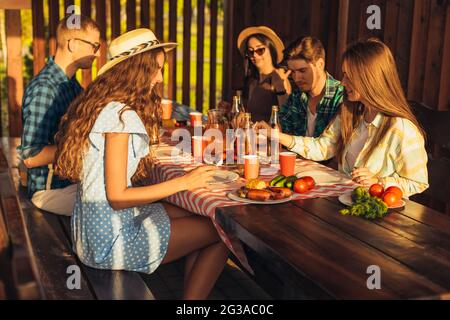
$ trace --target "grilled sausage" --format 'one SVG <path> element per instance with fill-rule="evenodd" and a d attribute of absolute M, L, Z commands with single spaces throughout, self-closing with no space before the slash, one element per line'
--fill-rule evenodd
<path fill-rule="evenodd" d="M 247 194 L 247 198 L 252 200 L 263 201 L 269 200 L 271 196 L 271 193 L 265 190 L 250 189 Z"/>
<path fill-rule="evenodd" d="M 270 188 L 266 188 L 271 192 L 271 198 L 275 200 L 285 199 L 286 198 L 292 195 L 292 191 L 288 188 L 280 187 L 268 187 Z"/>

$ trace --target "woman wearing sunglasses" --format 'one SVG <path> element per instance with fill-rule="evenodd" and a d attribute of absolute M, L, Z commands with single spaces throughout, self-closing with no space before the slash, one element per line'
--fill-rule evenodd
<path fill-rule="evenodd" d="M 287 72 L 277 65 L 282 62 L 284 46 L 281 40 L 274 31 L 267 27 L 263 26 L 246 28 L 240 33 L 237 43 L 239 49 L 244 58 L 244 65 L 245 73 L 243 93 L 244 104 L 248 112 L 252 113 L 252 121 L 269 120 L 271 113 L 271 106 L 276 105 L 280 106 L 284 103 L 291 91 L 291 87 L 288 79 L 289 71 Z"/>
<path fill-rule="evenodd" d="M 346 96 L 335 118 L 318 138 L 280 134 L 279 140 L 282 145 L 308 159 L 320 161 L 336 157 L 339 164 L 339 170 L 351 176 L 354 181 L 364 186 L 380 183 L 387 187 L 394 185 L 400 187 L 406 197 L 422 192 L 428 188 L 427 155 L 424 145 L 424 133 L 408 104 L 401 85 L 393 56 L 389 48 L 378 39 L 369 39 L 351 44 L 344 53 L 342 66 L 343 78 L 342 83 L 345 88 Z M 270 128 L 265 122 L 258 122 L 256 129 L 267 129 L 270 137 Z"/>

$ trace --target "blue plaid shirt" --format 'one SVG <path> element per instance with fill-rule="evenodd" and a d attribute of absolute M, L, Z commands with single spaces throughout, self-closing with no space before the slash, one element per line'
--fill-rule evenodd
<path fill-rule="evenodd" d="M 307 131 L 308 94 L 296 87 L 280 109 L 280 119 L 282 130 L 282 132 L 296 136 L 305 136 Z M 340 82 L 327 73 L 327 76 L 324 95 L 317 106 L 317 114 L 313 137 L 317 137 L 321 135 L 338 110 L 340 103 L 341 105 L 343 99 L 344 89 Z"/>
<path fill-rule="evenodd" d="M 22 115 L 23 127 L 23 131 L 21 144 L 18 148 L 19 153 L 23 159 L 35 156 L 46 146 L 54 144 L 54 136 L 57 132 L 60 120 L 67 110 L 71 102 L 82 92 L 82 88 L 75 78 L 69 79 L 64 72 L 54 61 L 50 56 L 45 66 L 26 88 L 23 100 L 23 111 Z M 28 169 L 27 188 L 30 197 L 37 191 L 46 189 L 46 184 L 49 171 L 47 166 L 39 167 Z M 71 183 L 66 180 L 60 180 L 57 176 L 53 176 L 51 187 L 53 189 L 65 187 Z"/>

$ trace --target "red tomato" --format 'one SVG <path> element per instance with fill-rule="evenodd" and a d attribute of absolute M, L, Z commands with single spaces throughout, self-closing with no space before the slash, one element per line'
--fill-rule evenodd
<path fill-rule="evenodd" d="M 294 183 L 294 192 L 299 193 L 305 193 L 309 191 L 309 189 L 307 181 L 302 178 L 298 178 Z"/>
<path fill-rule="evenodd" d="M 385 191 L 385 193 L 390 192 L 392 192 L 398 195 L 398 196 L 400 200 L 403 196 L 403 193 L 401 189 L 399 187 L 393 186 L 388 187 Z"/>
<path fill-rule="evenodd" d="M 314 179 L 310 176 L 305 176 L 301 178 L 301 179 L 305 180 L 308 186 L 308 189 L 313 189 L 315 185 L 315 183 Z"/>
<path fill-rule="evenodd" d="M 374 184 L 370 187 L 369 191 L 370 195 L 375 197 L 382 198 L 382 197 L 384 193 L 384 189 L 382 185 L 378 184 Z"/>
<path fill-rule="evenodd" d="M 396 193 L 392 192 L 385 192 L 383 196 L 383 202 L 385 202 L 388 207 L 396 206 L 400 204 L 401 198 Z"/>

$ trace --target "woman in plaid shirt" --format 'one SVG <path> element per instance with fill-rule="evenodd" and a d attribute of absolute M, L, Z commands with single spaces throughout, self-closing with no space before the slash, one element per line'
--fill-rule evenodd
<path fill-rule="evenodd" d="M 336 156 L 339 163 L 339 170 L 351 176 L 354 181 L 364 186 L 380 183 L 387 187 L 393 185 L 400 187 L 406 197 L 423 191 L 428 188 L 427 155 L 424 145 L 424 133 L 408 104 L 401 86 L 393 56 L 388 47 L 376 38 L 357 42 L 347 48 L 343 56 L 342 70 L 344 75 L 342 82 L 346 91 L 346 96 L 338 114 L 322 134 L 317 138 L 280 134 L 280 143 L 303 157 L 317 161 L 329 159 Z M 269 126 L 265 123 L 258 123 L 256 127 L 267 129 L 270 135 Z"/>

